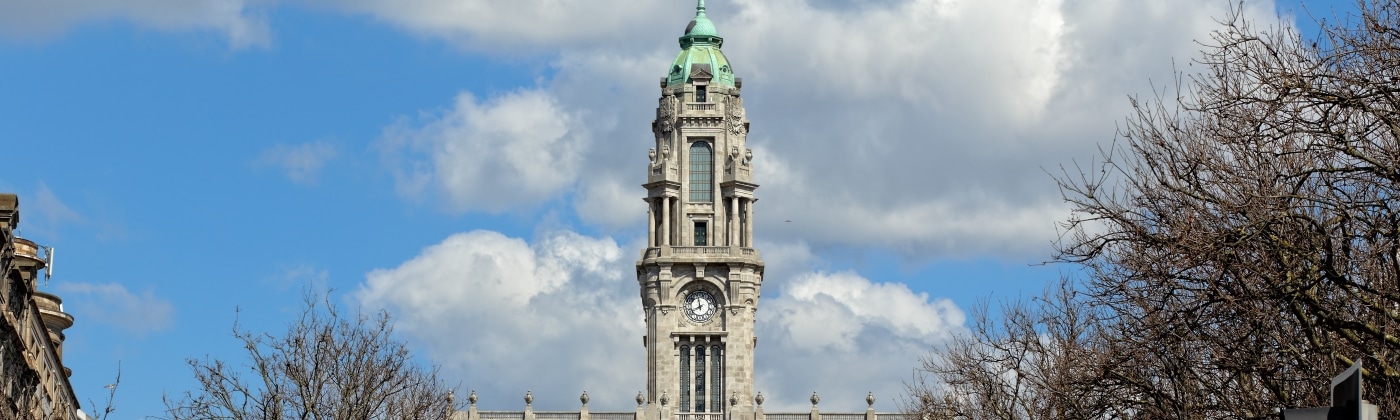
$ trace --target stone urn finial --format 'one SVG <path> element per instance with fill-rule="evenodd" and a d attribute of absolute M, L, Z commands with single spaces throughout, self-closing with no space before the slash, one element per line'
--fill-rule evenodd
<path fill-rule="evenodd" d="M 812 404 L 814 408 L 819 404 L 820 398 L 815 390 L 809 400 Z"/>
<path fill-rule="evenodd" d="M 639 407 L 643 406 L 644 398 L 643 392 L 639 391 L 635 399 L 636 402 Z"/>
<path fill-rule="evenodd" d="M 534 399 L 531 391 L 527 389 L 527 392 L 524 397 L 524 401 L 526 402 L 527 406 L 531 405 Z"/>
<path fill-rule="evenodd" d="M 454 404 L 455 400 L 455 390 L 450 389 L 447 393 L 447 399 L 450 407 Z"/>
<path fill-rule="evenodd" d="M 873 394 L 873 392 L 868 392 L 868 394 L 865 400 L 867 401 L 868 407 L 872 407 L 873 409 L 873 405 L 876 399 L 875 398 Z"/>
<path fill-rule="evenodd" d="M 729 401 L 731 407 L 733 407 L 737 406 L 738 399 L 737 396 L 737 392 L 732 392 Z"/>
<path fill-rule="evenodd" d="M 584 407 L 586 407 L 590 399 L 585 389 L 580 397 L 580 400 Z"/>
<path fill-rule="evenodd" d="M 663 407 L 667 405 L 669 401 L 668 397 L 667 392 L 663 391 L 663 393 L 660 398 L 660 402 Z"/>
<path fill-rule="evenodd" d="M 761 407 L 764 401 L 764 398 L 762 393 L 760 390 L 755 397 L 755 401 L 757 405 Z"/>
<path fill-rule="evenodd" d="M 473 388 L 468 398 L 468 400 L 471 405 L 475 405 L 478 401 L 478 397 Z"/>

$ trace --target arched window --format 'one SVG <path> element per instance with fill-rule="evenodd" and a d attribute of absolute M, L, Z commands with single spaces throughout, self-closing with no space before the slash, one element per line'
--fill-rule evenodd
<path fill-rule="evenodd" d="M 689 378 L 690 372 L 690 355 L 691 347 L 687 346 L 681 346 L 680 351 L 680 377 L 681 381 L 680 388 L 680 403 L 679 405 L 681 412 L 690 412 L 690 382 Z"/>
<path fill-rule="evenodd" d="M 703 202 L 711 202 L 713 198 L 713 190 L 712 186 L 713 174 L 712 170 L 713 156 L 712 150 L 706 141 L 696 141 L 690 148 L 690 201 L 698 203 Z"/>
<path fill-rule="evenodd" d="M 695 412 L 706 412 L 705 395 L 705 388 L 706 384 L 705 379 L 705 347 L 703 345 L 694 347 L 696 351 L 695 360 Z"/>
<path fill-rule="evenodd" d="M 711 366 L 711 412 L 721 412 L 723 408 L 722 400 L 723 372 L 723 366 L 721 348 L 717 345 L 711 345 L 710 350 L 712 359 Z"/>

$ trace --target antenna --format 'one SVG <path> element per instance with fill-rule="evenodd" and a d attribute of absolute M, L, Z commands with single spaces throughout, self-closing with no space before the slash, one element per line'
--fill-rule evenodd
<path fill-rule="evenodd" d="M 49 281 L 52 276 L 53 265 L 55 249 L 52 247 L 45 247 L 46 253 L 45 257 L 46 262 L 45 269 L 45 286 L 47 286 Z"/>

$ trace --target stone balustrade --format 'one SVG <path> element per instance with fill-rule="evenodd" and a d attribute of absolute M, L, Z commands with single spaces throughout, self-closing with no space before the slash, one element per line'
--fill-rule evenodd
<path fill-rule="evenodd" d="M 590 412 L 587 405 L 588 397 L 586 391 L 580 398 L 582 405 L 579 411 L 534 411 L 531 406 L 533 394 L 527 391 L 525 409 L 521 411 L 477 411 L 477 397 L 474 390 L 468 398 L 470 404 L 468 410 L 454 412 L 451 420 L 733 420 L 739 418 L 729 412 L 717 413 L 675 413 L 673 407 L 665 407 L 666 401 L 663 396 L 663 410 L 652 410 L 653 416 L 647 416 L 648 411 L 639 393 L 637 400 L 638 404 L 635 411 L 625 412 Z M 864 412 L 843 412 L 821 413 L 818 406 L 819 398 L 815 392 L 812 397 L 813 404 L 810 412 L 783 412 L 765 413 L 762 408 L 763 397 L 761 392 L 755 397 L 752 415 L 754 420 L 903 420 L 907 417 L 901 413 L 878 413 L 874 411 L 873 404 L 875 399 L 872 393 L 866 396 L 867 408 Z"/>
<path fill-rule="evenodd" d="M 699 103 L 693 102 L 685 103 L 685 111 L 720 111 L 718 103 L 710 102 Z"/>
<path fill-rule="evenodd" d="M 741 256 L 755 258 L 760 258 L 759 252 L 755 248 L 747 247 L 715 246 L 663 246 L 646 248 L 642 252 L 642 259 L 646 260 L 664 257 L 692 258 L 699 257 L 718 257 Z"/>

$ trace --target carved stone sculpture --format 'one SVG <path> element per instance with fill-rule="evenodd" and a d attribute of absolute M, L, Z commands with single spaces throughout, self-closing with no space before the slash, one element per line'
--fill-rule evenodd
<path fill-rule="evenodd" d="M 743 120 L 745 112 L 742 106 L 742 100 L 736 96 L 730 98 L 728 107 L 729 115 L 729 128 L 733 134 L 738 135 L 744 134 L 744 127 Z"/>
<path fill-rule="evenodd" d="M 675 124 L 678 103 L 675 96 L 663 96 L 660 102 L 660 124 L 662 132 L 671 132 Z"/>

